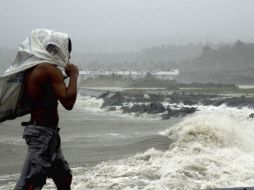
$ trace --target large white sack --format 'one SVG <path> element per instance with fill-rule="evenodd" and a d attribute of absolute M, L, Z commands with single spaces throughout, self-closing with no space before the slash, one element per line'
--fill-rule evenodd
<path fill-rule="evenodd" d="M 34 29 L 31 33 L 18 47 L 17 55 L 15 60 L 0 78 L 0 122 L 4 121 L 8 119 L 13 119 L 19 116 L 25 115 L 30 112 L 30 107 L 24 103 L 26 102 L 22 100 L 22 88 L 26 71 L 27 70 L 41 63 L 45 63 L 45 62 L 56 65 L 63 68 L 65 67 L 69 60 L 69 53 L 68 48 L 69 38 L 67 34 L 45 29 Z M 46 48 L 50 46 L 48 45 L 53 45 L 55 52 L 49 53 Z"/>

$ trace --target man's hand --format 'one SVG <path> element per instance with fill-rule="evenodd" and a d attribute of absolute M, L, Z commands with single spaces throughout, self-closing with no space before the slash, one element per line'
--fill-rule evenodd
<path fill-rule="evenodd" d="M 78 67 L 76 65 L 68 63 L 65 68 L 65 72 L 67 76 L 72 77 L 78 77 L 79 73 Z"/>

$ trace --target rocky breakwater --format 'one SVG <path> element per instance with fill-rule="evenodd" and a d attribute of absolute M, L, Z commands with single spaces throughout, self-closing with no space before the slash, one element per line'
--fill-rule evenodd
<path fill-rule="evenodd" d="M 104 101 L 101 107 L 101 108 L 108 107 L 111 111 L 115 110 L 115 106 L 122 106 L 123 104 L 123 100 L 124 102 L 123 96 L 118 92 L 105 92 L 103 93 L 97 97 L 98 99 L 102 98 Z"/>
<path fill-rule="evenodd" d="M 135 113 L 136 116 L 138 116 L 145 113 L 148 114 L 159 114 L 162 120 L 170 119 L 172 117 L 180 117 L 185 116 L 188 114 L 194 113 L 197 109 L 196 107 L 176 106 L 170 107 L 168 104 L 165 108 L 162 102 L 166 103 L 165 102 L 165 98 L 164 95 L 152 94 L 143 94 L 139 93 L 131 94 L 116 92 L 115 93 L 111 92 L 106 92 L 97 97 L 101 98 L 105 101 L 104 102 L 101 107 L 102 108 L 106 109 L 108 111 L 115 111 L 117 106 L 121 109 L 123 113 Z"/>
<path fill-rule="evenodd" d="M 190 114 L 194 113 L 197 109 L 197 105 L 210 106 L 208 105 L 217 106 L 226 105 L 230 107 L 234 107 L 239 108 L 245 107 L 254 108 L 254 97 L 241 95 L 237 96 L 233 96 L 220 94 L 190 93 L 180 92 L 166 93 L 150 93 L 142 91 L 122 92 L 97 92 L 96 90 L 96 95 L 92 95 L 87 92 L 81 92 L 81 94 L 86 95 L 94 96 L 98 98 L 102 98 L 104 102 L 101 107 L 102 108 L 108 111 L 115 111 L 117 107 L 124 113 L 135 113 L 137 116 L 144 113 L 149 114 L 159 114 L 162 119 L 169 119 L 172 117 L 181 117 Z M 249 115 L 249 118 L 254 118 L 254 113 Z"/>

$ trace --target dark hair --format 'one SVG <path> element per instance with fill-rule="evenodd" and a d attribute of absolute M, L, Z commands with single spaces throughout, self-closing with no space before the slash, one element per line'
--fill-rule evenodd
<path fill-rule="evenodd" d="M 68 38 L 68 50 L 70 54 L 72 50 L 72 43 L 70 38 Z"/>

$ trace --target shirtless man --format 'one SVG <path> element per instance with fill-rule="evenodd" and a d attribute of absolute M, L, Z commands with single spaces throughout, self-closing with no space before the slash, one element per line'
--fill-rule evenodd
<path fill-rule="evenodd" d="M 24 86 L 24 100 L 29 102 L 31 106 L 31 117 L 29 122 L 22 122 L 25 127 L 23 136 L 28 146 L 28 153 L 19 179 L 16 185 L 16 190 L 41 190 L 46 181 L 47 177 L 52 178 L 57 187 L 58 190 L 70 190 L 72 176 L 71 171 L 61 152 L 60 139 L 58 132 L 59 130 L 58 126 L 59 118 L 57 109 L 58 105 L 58 101 L 62 104 L 65 109 L 70 110 L 73 108 L 77 94 L 77 88 L 78 68 L 73 64 L 67 64 L 64 71 L 69 78 L 69 83 L 66 87 L 64 80 L 64 77 L 60 69 L 57 66 L 44 62 L 27 71 Z M 69 45 L 69 53 L 71 50 L 70 43 Z"/>

